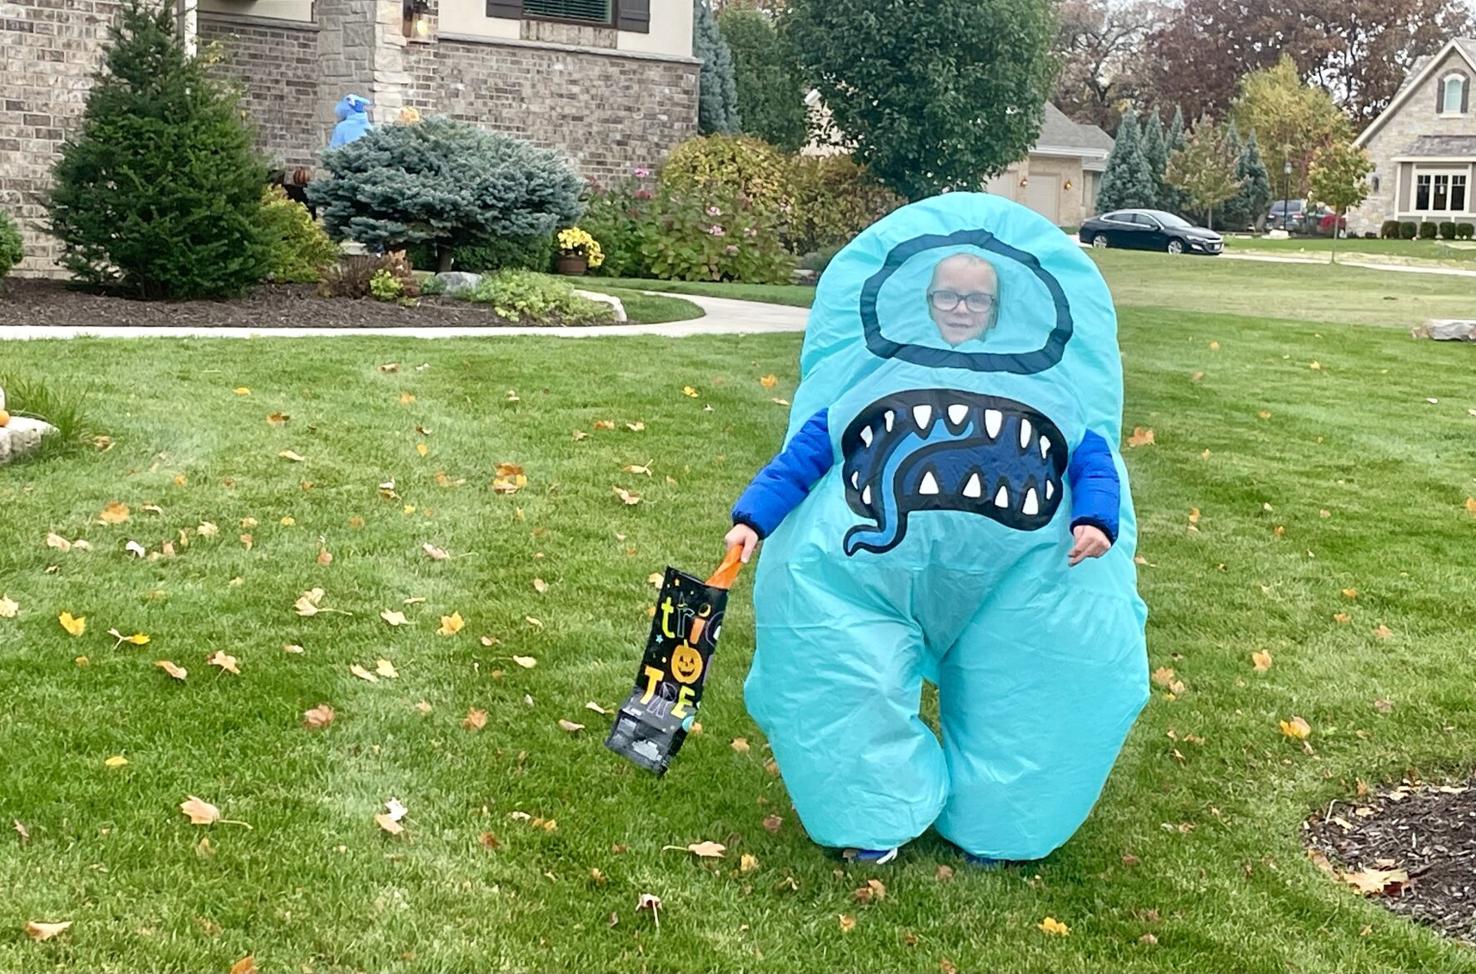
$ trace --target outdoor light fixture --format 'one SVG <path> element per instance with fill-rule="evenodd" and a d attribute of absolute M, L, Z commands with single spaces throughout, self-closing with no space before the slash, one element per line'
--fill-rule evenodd
<path fill-rule="evenodd" d="M 1068 191 L 1072 189 L 1073 185 L 1072 181 L 1068 178 L 1064 183 L 1064 189 Z"/>
<path fill-rule="evenodd" d="M 428 37 L 430 33 L 430 11 L 429 0 L 404 0 L 403 11 L 404 36 L 423 39 Z"/>
<path fill-rule="evenodd" d="M 1023 188 L 1029 186 L 1029 181 L 1028 176 L 1022 176 L 1019 182 L 1019 186 Z"/>

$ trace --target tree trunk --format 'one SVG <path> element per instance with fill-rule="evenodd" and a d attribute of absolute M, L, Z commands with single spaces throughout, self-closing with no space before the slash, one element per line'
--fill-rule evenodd
<path fill-rule="evenodd" d="M 1341 209 L 1334 209 L 1334 216 L 1335 218 L 1332 230 L 1332 242 L 1330 248 L 1330 263 L 1336 263 L 1336 249 L 1339 232 L 1339 228 L 1342 221 Z"/>
<path fill-rule="evenodd" d="M 437 269 L 438 273 L 443 273 L 450 272 L 453 267 L 453 248 L 448 245 L 437 245 L 436 251 L 437 261 Z"/>

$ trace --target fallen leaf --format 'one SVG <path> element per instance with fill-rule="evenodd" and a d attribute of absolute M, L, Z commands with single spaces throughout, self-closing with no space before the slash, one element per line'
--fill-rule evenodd
<path fill-rule="evenodd" d="M 1393 708 L 1392 702 L 1384 699 L 1375 699 L 1374 706 L 1378 712 L 1386 714 L 1392 712 Z"/>
<path fill-rule="evenodd" d="M 278 456 L 289 461 L 296 462 L 305 462 L 305 458 L 294 451 L 290 450 L 284 450 L 279 452 Z"/>
<path fill-rule="evenodd" d="M 1132 434 L 1128 437 L 1128 447 L 1137 447 L 1155 444 L 1155 437 L 1154 432 L 1151 428 L 1139 427 L 1135 427 Z"/>
<path fill-rule="evenodd" d="M 1198 382 L 1204 378 L 1205 374 L 1203 371 L 1196 371 L 1191 374 L 1191 381 Z"/>
<path fill-rule="evenodd" d="M 587 438 L 588 434 L 587 432 L 580 430 L 574 430 L 572 433 L 572 439 L 577 442 Z"/>
<path fill-rule="evenodd" d="M 559 727 L 566 732 L 571 733 L 576 733 L 585 729 L 585 725 L 580 724 L 561 718 L 557 722 Z"/>
<path fill-rule="evenodd" d="M 318 565 L 326 567 L 332 563 L 333 559 L 333 555 L 325 548 L 320 548 L 315 560 Z"/>
<path fill-rule="evenodd" d="M 1358 596 L 1358 590 L 1354 588 L 1345 588 L 1341 590 L 1341 594 L 1346 598 L 1350 600 L 1356 600 Z"/>
<path fill-rule="evenodd" d="M 772 834 L 778 832 L 782 825 L 782 818 L 775 814 L 770 814 L 763 819 L 762 825 L 764 829 Z"/>
<path fill-rule="evenodd" d="M 128 506 L 115 500 L 109 502 L 99 514 L 100 523 L 112 525 L 120 524 L 129 520 L 130 510 Z"/>
<path fill-rule="evenodd" d="M 1139 938 L 1139 942 L 1148 945 L 1156 945 L 1158 941 L 1157 937 L 1151 933 L 1145 933 Z"/>
<path fill-rule="evenodd" d="M 478 731 L 484 728 L 487 722 L 488 716 L 486 711 L 475 708 L 471 708 L 462 723 L 463 728 L 473 731 Z"/>
<path fill-rule="evenodd" d="M 443 549 L 429 543 L 425 543 L 421 546 L 423 551 L 430 559 L 438 561 L 449 559 L 449 554 Z"/>
<path fill-rule="evenodd" d="M 407 624 L 407 618 L 402 612 L 395 610 L 390 610 L 386 609 L 380 613 L 380 617 L 388 624 L 393 627 L 401 626 Z"/>
<path fill-rule="evenodd" d="M 74 921 L 49 922 L 27 921 L 24 927 L 25 934 L 35 941 L 42 942 L 52 939 L 69 928 Z"/>
<path fill-rule="evenodd" d="M 1339 624 L 1348 624 L 1351 620 L 1351 616 L 1347 613 L 1335 613 L 1332 619 Z"/>
<path fill-rule="evenodd" d="M 64 630 L 74 637 L 80 637 L 85 632 L 86 626 L 86 617 L 74 617 L 71 613 L 63 611 L 58 617 L 58 621 Z"/>
<path fill-rule="evenodd" d="M 428 701 L 422 700 L 415 705 L 416 710 L 423 715 L 427 715 L 432 712 L 433 708 L 431 704 Z"/>
<path fill-rule="evenodd" d="M 187 677 L 187 670 L 178 666 L 169 660 L 157 660 L 154 665 L 163 670 L 171 677 L 177 680 L 184 681 Z"/>
<path fill-rule="evenodd" d="M 375 673 L 379 676 L 391 679 L 397 678 L 398 674 L 392 662 L 386 659 L 380 658 L 376 660 Z"/>
<path fill-rule="evenodd" d="M 1256 672 L 1265 672 L 1272 666 L 1272 658 L 1268 651 L 1257 651 L 1252 654 L 1253 665 Z"/>
<path fill-rule="evenodd" d="M 404 832 L 404 826 L 400 825 L 398 820 L 388 813 L 378 813 L 373 818 L 374 823 L 381 829 L 391 835 L 398 836 Z"/>
<path fill-rule="evenodd" d="M 1465 501 L 1465 510 L 1471 515 L 1476 516 L 1476 497 L 1468 496 Z"/>
<path fill-rule="evenodd" d="M 207 661 L 208 664 L 217 666 L 225 671 L 237 675 L 241 674 L 238 666 L 238 662 L 235 657 L 218 650 Z"/>
<path fill-rule="evenodd" d="M 601 715 L 608 716 L 611 712 L 594 701 L 590 701 L 585 704 L 585 709 Z"/>
<path fill-rule="evenodd" d="M 137 557 L 142 558 L 147 557 L 147 550 L 136 541 L 130 539 L 125 546 L 125 551 Z"/>
<path fill-rule="evenodd" d="M 178 807 L 190 820 L 193 825 L 209 825 L 221 820 L 221 814 L 217 806 L 191 795 Z"/>
<path fill-rule="evenodd" d="M 641 496 L 618 486 L 612 486 L 612 492 L 627 505 L 632 506 L 641 503 Z"/>
<path fill-rule="evenodd" d="M 1269 420 L 1272 416 L 1272 412 L 1265 410 L 1263 410 L 1258 413 L 1258 417 L 1263 420 Z"/>
<path fill-rule="evenodd" d="M 1310 370 L 1320 370 L 1323 368 L 1319 361 L 1313 360 L 1309 365 Z"/>
<path fill-rule="evenodd" d="M 353 675 L 369 683 L 377 683 L 379 678 L 358 664 L 351 664 L 350 671 Z"/>
<path fill-rule="evenodd" d="M 533 581 L 533 588 L 540 594 L 545 594 L 548 590 L 549 587 L 545 580 L 541 578 L 535 578 Z"/>
<path fill-rule="evenodd" d="M 283 651 L 292 654 L 303 654 L 305 651 L 301 645 L 293 644 L 283 644 Z"/>
<path fill-rule="evenodd" d="M 525 621 L 532 627 L 541 630 L 544 628 L 544 624 L 540 619 L 530 616 L 525 616 Z"/>
<path fill-rule="evenodd" d="M 503 462 L 497 465 L 494 478 L 491 485 L 493 491 L 500 494 L 510 494 L 515 493 L 527 485 L 528 480 L 521 465 Z"/>
<path fill-rule="evenodd" d="M 1387 640 L 1393 636 L 1395 632 L 1382 623 L 1372 631 L 1375 636 L 1381 639 Z"/>
<path fill-rule="evenodd" d="M 863 904 L 868 904 L 884 900 L 886 895 L 886 887 L 879 879 L 869 879 L 865 885 L 853 891 L 853 896 L 856 901 Z"/>
<path fill-rule="evenodd" d="M 695 388 L 689 385 L 683 387 L 682 392 L 684 396 L 691 398 L 698 398 L 699 394 Z"/>
<path fill-rule="evenodd" d="M 336 714 L 333 708 L 325 702 L 304 712 L 303 716 L 305 725 L 312 729 L 320 729 L 326 727 L 334 721 Z"/>
<path fill-rule="evenodd" d="M 318 604 L 324 596 L 324 591 L 320 588 L 315 588 L 299 596 L 294 604 L 294 608 L 299 616 L 312 617 L 321 611 Z"/>
<path fill-rule="evenodd" d="M 64 553 L 70 551 L 72 544 L 66 539 L 52 532 L 46 536 L 45 543 L 47 547 L 54 548 Z"/>
<path fill-rule="evenodd" d="M 1050 935 L 1059 936 L 1067 936 L 1070 932 L 1070 928 L 1066 924 L 1056 920 L 1053 917 L 1047 916 L 1038 924 L 1038 928 L 1043 932 Z"/>
<path fill-rule="evenodd" d="M 16 618 L 19 611 L 19 604 L 0 593 L 0 618 Z"/>
<path fill-rule="evenodd" d="M 147 645 L 150 641 L 150 637 L 142 633 L 137 633 L 127 636 L 122 635 L 116 628 L 108 630 L 108 634 L 114 637 L 117 641 L 115 648 L 125 642 L 138 646 Z"/>
<path fill-rule="evenodd" d="M 1293 716 L 1290 721 L 1283 720 L 1279 721 L 1280 730 L 1287 737 L 1298 740 L 1306 740 L 1311 732 L 1311 727 L 1301 716 Z"/>
<path fill-rule="evenodd" d="M 1411 881 L 1408 872 L 1403 869 L 1394 869 L 1386 870 L 1365 868 L 1354 872 L 1343 872 L 1340 877 L 1363 896 L 1400 896 Z"/>
<path fill-rule="evenodd" d="M 257 969 L 255 959 L 253 955 L 246 955 L 233 964 L 229 970 L 229 974 L 257 974 Z"/>
<path fill-rule="evenodd" d="M 437 631 L 440 636 L 453 636 L 460 632 L 464 626 L 464 621 L 458 612 L 454 612 L 449 616 L 442 616 L 440 619 L 441 624 Z"/>
<path fill-rule="evenodd" d="M 599 430 L 615 430 L 615 424 L 613 420 L 599 420 L 594 423 L 594 429 Z"/>
<path fill-rule="evenodd" d="M 652 894 L 646 893 L 641 893 L 638 898 L 637 907 L 637 911 L 650 910 L 652 914 L 654 923 L 659 932 L 659 912 L 662 907 L 662 902 L 660 898 Z"/>
<path fill-rule="evenodd" d="M 739 737 L 732 740 L 730 747 L 736 752 L 743 754 L 750 753 L 750 745 L 746 738 Z"/>
<path fill-rule="evenodd" d="M 726 849 L 724 845 L 709 840 L 705 840 L 700 842 L 692 843 L 685 847 L 671 845 L 662 847 L 665 849 L 690 852 L 699 858 L 724 858 Z"/>
<path fill-rule="evenodd" d="M 120 768 L 125 766 L 129 763 L 127 759 L 120 755 L 107 758 L 104 762 L 105 767 L 112 769 Z"/>
<path fill-rule="evenodd" d="M 1175 671 L 1171 668 L 1161 667 L 1154 670 L 1151 676 L 1151 682 L 1156 685 L 1162 688 L 1168 688 L 1175 680 Z"/>
<path fill-rule="evenodd" d="M 627 429 L 632 432 L 640 432 L 645 430 L 646 424 L 641 421 L 636 421 L 634 422 L 628 422 L 625 424 Z"/>

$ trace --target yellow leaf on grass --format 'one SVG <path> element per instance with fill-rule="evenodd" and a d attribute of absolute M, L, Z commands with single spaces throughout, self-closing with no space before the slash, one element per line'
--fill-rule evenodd
<path fill-rule="evenodd" d="M 1152 683 L 1162 688 L 1168 688 L 1175 680 L 1175 671 L 1171 668 L 1161 667 L 1154 670 L 1151 676 Z"/>
<path fill-rule="evenodd" d="M 535 578 L 532 583 L 534 590 L 540 594 L 545 594 L 549 588 L 548 583 L 541 578 Z"/>
<path fill-rule="evenodd" d="M 419 456 L 426 457 L 429 452 L 429 446 L 424 442 L 418 442 L 416 446 L 416 450 Z"/>
<path fill-rule="evenodd" d="M 390 610 L 386 609 L 380 613 L 380 617 L 388 624 L 395 627 L 401 626 L 407 624 L 407 618 L 402 612 L 395 610 Z"/>
<path fill-rule="evenodd" d="M 207 661 L 208 664 L 216 666 L 234 675 L 239 675 L 240 671 L 237 659 L 233 656 L 218 650 Z"/>
<path fill-rule="evenodd" d="M 249 387 L 237 387 L 232 391 L 239 396 L 247 396 L 251 395 L 251 391 Z"/>
<path fill-rule="evenodd" d="M 843 933 L 849 933 L 854 930 L 856 923 L 855 917 L 843 914 L 838 916 L 840 928 Z"/>
<path fill-rule="evenodd" d="M 1389 627 L 1381 623 L 1378 627 L 1373 630 L 1373 634 L 1380 639 L 1388 639 L 1392 637 L 1394 633 Z"/>
<path fill-rule="evenodd" d="M 1069 926 L 1062 922 L 1058 921 L 1052 917 L 1047 916 L 1037 925 L 1040 930 L 1047 934 L 1057 936 L 1067 936 L 1070 932 Z"/>
<path fill-rule="evenodd" d="M 1476 497 L 1468 496 L 1465 501 L 1465 510 L 1471 515 L 1476 516 Z"/>
<path fill-rule="evenodd" d="M 1272 412 L 1265 410 L 1263 410 L 1258 413 L 1258 417 L 1263 420 L 1269 420 L 1272 416 Z"/>
<path fill-rule="evenodd" d="M 324 591 L 320 588 L 314 588 L 302 594 L 294 603 L 294 608 L 299 616 L 312 617 L 321 611 L 318 604 L 324 596 Z"/>
<path fill-rule="evenodd" d="M 478 731 L 484 728 L 488 720 L 487 711 L 475 708 L 471 708 L 462 723 L 463 728 L 473 731 Z"/>
<path fill-rule="evenodd" d="M 290 450 L 284 450 L 279 452 L 278 457 L 294 462 L 305 462 L 305 458 L 294 451 Z"/>
<path fill-rule="evenodd" d="M 16 618 L 19 610 L 19 604 L 0 593 L 0 618 Z"/>
<path fill-rule="evenodd" d="M 749 743 L 746 738 L 739 737 L 732 740 L 730 746 L 735 752 L 744 754 L 750 753 L 751 748 Z"/>
<path fill-rule="evenodd" d="M 628 464 L 623 466 L 623 472 L 640 475 L 652 476 L 652 472 L 648 464 Z"/>
<path fill-rule="evenodd" d="M 683 387 L 682 391 L 684 396 L 691 398 L 698 398 L 699 394 L 695 388 L 689 385 Z"/>
<path fill-rule="evenodd" d="M 512 661 L 522 668 L 529 669 L 536 667 L 537 663 L 537 659 L 529 656 L 520 656 L 516 655 L 512 657 Z"/>
<path fill-rule="evenodd" d="M 404 832 L 404 828 L 390 813 L 381 813 L 374 816 L 373 821 L 381 829 L 389 834 L 398 836 Z"/>
<path fill-rule="evenodd" d="M 1290 721 L 1284 720 L 1279 721 L 1280 730 L 1287 737 L 1298 740 L 1306 740 L 1311 732 L 1311 727 L 1301 716 L 1293 716 Z"/>
<path fill-rule="evenodd" d="M 599 420 L 594 423 L 594 429 L 599 430 L 615 430 L 615 424 L 613 420 Z"/>
<path fill-rule="evenodd" d="M 762 377 L 760 380 L 762 387 L 766 389 L 771 389 L 775 387 L 778 381 L 777 376 L 770 374 Z"/>
<path fill-rule="evenodd" d="M 1351 620 L 1351 616 L 1347 613 L 1340 612 L 1335 614 L 1332 618 L 1336 622 L 1340 624 L 1348 624 Z"/>
<path fill-rule="evenodd" d="M 722 844 L 708 840 L 689 844 L 684 850 L 690 852 L 699 858 L 724 858 L 726 847 Z M 668 849 L 681 849 L 684 847 L 667 846 Z"/>
<path fill-rule="evenodd" d="M 1362 895 L 1367 896 L 1381 895 L 1396 896 L 1400 895 L 1408 885 L 1410 878 L 1408 872 L 1403 869 L 1384 870 L 1364 868 L 1355 872 L 1345 872 L 1341 874 L 1342 880 L 1350 885 Z"/>
<path fill-rule="evenodd" d="M 1265 672 L 1272 666 L 1272 658 L 1268 651 L 1257 651 L 1252 654 L 1252 660 L 1254 668 L 1256 672 Z"/>
<path fill-rule="evenodd" d="M 886 888 L 884 883 L 877 879 L 869 879 L 865 885 L 855 890 L 852 894 L 858 903 L 867 904 L 884 900 L 886 896 Z"/>
<path fill-rule="evenodd" d="M 268 414 L 267 421 L 270 425 L 277 426 L 283 425 L 291 419 L 289 415 L 279 411 Z"/>
<path fill-rule="evenodd" d="M 24 927 L 25 934 L 34 941 L 43 942 L 51 939 L 68 929 L 74 921 L 51 922 L 27 921 Z"/>
<path fill-rule="evenodd" d="M 584 431 L 580 430 L 574 430 L 571 435 L 573 440 L 577 442 L 587 438 L 588 434 Z"/>
<path fill-rule="evenodd" d="M 351 674 L 369 683 L 378 683 L 378 677 L 358 664 L 351 664 L 350 669 Z"/>
<path fill-rule="evenodd" d="M 612 485 L 612 493 L 620 499 L 627 505 L 632 506 L 641 503 L 641 496 L 636 493 L 628 491 L 622 487 Z"/>
<path fill-rule="evenodd" d="M 743 853 L 740 858 L 740 873 L 747 873 L 755 871 L 759 868 L 759 861 L 756 856 L 748 853 Z"/>
<path fill-rule="evenodd" d="M 583 730 L 585 726 L 566 719 L 560 718 L 557 723 L 560 728 L 566 732 L 571 733 L 576 733 Z"/>
<path fill-rule="evenodd" d="M 1350 600 L 1355 600 L 1358 596 L 1358 590 L 1354 588 L 1345 588 L 1341 590 L 1341 594 L 1346 598 Z"/>
<path fill-rule="evenodd" d="M 229 970 L 229 974 L 257 974 L 257 969 L 255 959 L 253 955 L 246 955 L 233 964 Z"/>
<path fill-rule="evenodd" d="M 128 521 L 130 516 L 130 510 L 128 506 L 115 500 L 108 503 L 99 515 L 99 521 L 105 524 L 116 525 Z"/>
<path fill-rule="evenodd" d="M 333 560 L 333 555 L 325 548 L 321 548 L 315 560 L 321 566 L 327 566 L 331 564 Z"/>
<path fill-rule="evenodd" d="M 646 424 L 641 421 L 635 421 L 633 422 L 628 422 L 625 424 L 628 430 L 632 432 L 641 432 L 646 428 Z"/>
<path fill-rule="evenodd" d="M 154 665 L 164 671 L 171 677 L 177 680 L 184 681 L 187 677 L 187 670 L 178 666 L 169 660 L 157 660 Z"/>
<path fill-rule="evenodd" d="M 46 537 L 45 542 L 47 547 L 54 548 L 64 553 L 68 552 L 72 546 L 71 542 L 51 531 Z"/>
<path fill-rule="evenodd" d="M 450 557 L 447 551 L 430 543 L 423 543 L 422 550 L 427 556 L 433 560 L 439 561 L 446 560 Z"/>
<path fill-rule="evenodd" d="M 454 612 L 449 616 L 442 616 L 440 619 L 441 624 L 437 631 L 440 636 L 453 636 L 461 631 L 464 626 L 464 621 L 458 612 Z"/>
<path fill-rule="evenodd" d="M 209 825 L 221 820 L 221 814 L 218 807 L 195 796 L 191 795 L 179 807 L 182 813 L 189 817 L 192 825 Z"/>
<path fill-rule="evenodd" d="M 402 392 L 399 401 L 402 405 L 407 405 L 416 402 L 416 396 L 409 392 Z"/>
<path fill-rule="evenodd" d="M 1135 427 L 1132 434 L 1128 437 L 1128 447 L 1137 447 L 1155 444 L 1155 437 L 1154 432 L 1151 428 L 1141 427 Z"/>
<path fill-rule="evenodd" d="M 324 703 L 304 712 L 304 724 L 311 729 L 320 729 L 326 727 L 334 721 L 336 714 L 333 708 Z"/>
<path fill-rule="evenodd" d="M 58 617 L 58 621 L 64 630 L 74 637 L 79 637 L 85 632 L 86 626 L 86 617 L 74 617 L 68 612 L 62 612 Z"/>
<path fill-rule="evenodd" d="M 112 769 L 120 768 L 125 766 L 129 763 L 127 759 L 121 755 L 117 755 L 107 758 L 104 762 L 105 767 Z"/>
<path fill-rule="evenodd" d="M 394 679 L 398 677 L 397 671 L 391 661 L 383 658 L 376 659 L 375 673 L 380 676 L 390 679 Z"/>

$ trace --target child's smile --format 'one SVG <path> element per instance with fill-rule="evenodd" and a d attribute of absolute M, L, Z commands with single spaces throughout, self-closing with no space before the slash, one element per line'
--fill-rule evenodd
<path fill-rule="evenodd" d="M 960 252 L 937 263 L 927 294 L 929 313 L 945 342 L 952 346 L 980 337 L 995 323 L 998 304 L 998 276 L 992 265 L 982 257 Z"/>

